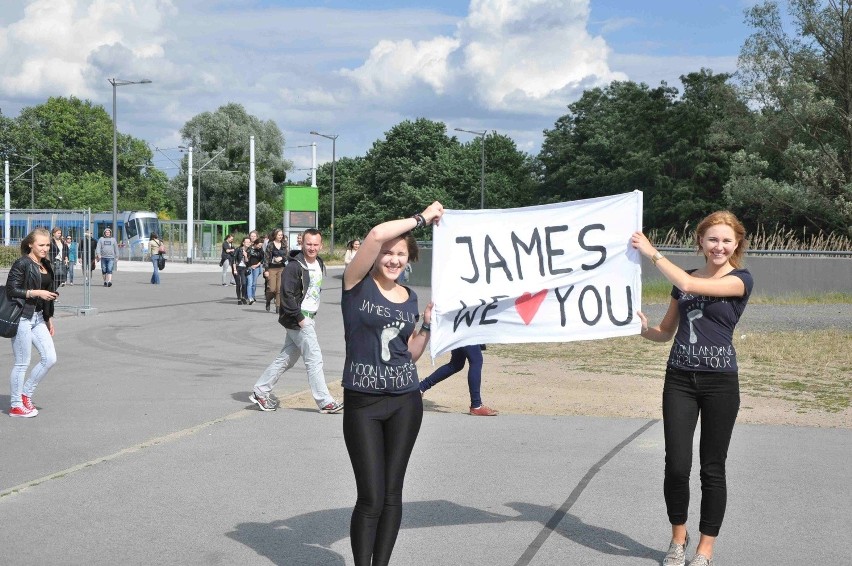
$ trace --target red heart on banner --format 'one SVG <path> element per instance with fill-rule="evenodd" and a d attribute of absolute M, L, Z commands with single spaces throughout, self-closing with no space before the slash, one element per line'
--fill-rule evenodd
<path fill-rule="evenodd" d="M 532 321 L 536 314 L 547 293 L 546 288 L 534 294 L 527 292 L 523 293 L 520 297 L 515 300 L 515 308 L 527 326 Z"/>

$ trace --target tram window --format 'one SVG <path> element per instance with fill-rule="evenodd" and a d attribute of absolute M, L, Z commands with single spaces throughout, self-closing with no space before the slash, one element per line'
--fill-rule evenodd
<path fill-rule="evenodd" d="M 127 239 L 131 239 L 135 238 L 138 234 L 137 225 L 135 220 L 130 220 L 125 223 L 125 227 Z"/>
<path fill-rule="evenodd" d="M 148 239 L 152 233 L 158 233 L 161 237 L 162 235 L 159 228 L 159 220 L 156 218 L 143 217 L 136 220 L 140 223 L 140 233 L 139 235 L 141 239 Z"/>

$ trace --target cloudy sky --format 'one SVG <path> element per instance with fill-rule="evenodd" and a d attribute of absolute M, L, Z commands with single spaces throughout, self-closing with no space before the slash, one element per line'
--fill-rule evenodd
<path fill-rule="evenodd" d="M 297 147 L 317 141 L 319 161 L 331 160 L 331 141 L 308 135 L 311 130 L 338 135 L 337 155 L 361 156 L 390 128 L 404 119 L 424 117 L 445 122 L 449 128 L 496 131 L 512 137 L 521 149 L 536 154 L 543 134 L 586 88 L 626 79 L 658 85 L 661 80 L 679 86 L 678 76 L 706 67 L 718 72 L 733 72 L 741 45 L 750 32 L 743 22 L 743 10 L 755 0 L 652 0 L 358 0 L 88 0 L 3 0 L 0 20 L 0 108 L 5 116 L 15 117 L 23 107 L 44 103 L 49 96 L 77 96 L 112 109 L 111 77 L 128 80 L 151 79 L 151 84 L 118 87 L 118 128 L 159 148 L 173 148 L 182 143 L 178 131 L 191 117 L 234 101 L 262 120 L 274 120 L 286 136 L 285 156 L 299 168 L 310 167 L 310 148 Z"/>

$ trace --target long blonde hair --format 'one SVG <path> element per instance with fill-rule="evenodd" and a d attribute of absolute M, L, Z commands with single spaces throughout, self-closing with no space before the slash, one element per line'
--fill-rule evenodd
<path fill-rule="evenodd" d="M 34 228 L 21 242 L 20 247 L 22 256 L 29 254 L 31 250 L 30 246 L 34 243 L 36 236 L 46 236 L 50 242 L 52 239 L 52 233 L 43 228 Z"/>
<path fill-rule="evenodd" d="M 748 241 L 745 237 L 745 229 L 743 225 L 732 212 L 725 210 L 721 210 L 712 213 L 703 219 L 698 225 L 696 229 L 696 243 L 698 247 L 698 252 L 701 253 L 701 246 L 700 242 L 707 230 L 713 226 L 722 224 L 731 227 L 734 231 L 737 242 L 737 248 L 730 257 L 729 261 L 734 268 L 738 269 L 742 267 L 742 258 L 748 246 Z"/>

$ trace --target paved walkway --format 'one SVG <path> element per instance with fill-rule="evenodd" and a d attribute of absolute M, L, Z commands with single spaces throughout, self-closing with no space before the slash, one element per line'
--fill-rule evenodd
<path fill-rule="evenodd" d="M 281 346 L 283 331 L 261 304 L 237 306 L 233 288 L 220 286 L 216 266 L 188 266 L 170 261 L 158 287 L 148 284 L 148 265 L 123 263 L 112 288 L 92 287 L 96 317 L 58 316 L 56 340 L 59 362 L 34 395 L 41 413 L 36 419 L 12 419 L 0 414 L 0 562 L 7 564 L 213 564 L 352 565 L 347 527 L 356 491 L 342 437 L 341 416 L 291 409 L 262 414 L 247 401 L 252 383 Z M 661 423 L 644 420 L 506 415 L 489 419 L 427 412 L 407 476 L 403 525 L 392 562 L 396 565 L 654 565 L 662 559 L 668 531 L 661 493 L 663 454 Z M 852 431 L 741 425 L 736 428 L 730 454 L 728 511 L 717 549 L 717 565 L 852 564 L 846 533 L 852 531 Z M 343 362 L 339 278 L 329 277 L 317 323 L 329 381 L 337 381 Z M 282 397 L 308 388 L 304 368 L 298 364 L 280 383 L 276 392 Z M 696 536 L 699 489 L 696 476 L 690 529 Z M 73 302 L 80 285 L 62 289 L 63 300 Z M 7 347 L 0 359 L 8 369 L 12 355 Z M 7 410 L 9 397 L 0 393 L 0 408 Z"/>

